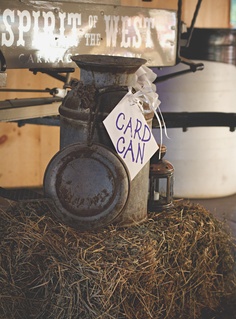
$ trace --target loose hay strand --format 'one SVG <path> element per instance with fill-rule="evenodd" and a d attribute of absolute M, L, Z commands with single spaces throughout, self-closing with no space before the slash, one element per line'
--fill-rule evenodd
<path fill-rule="evenodd" d="M 6 211 L 0 210 L 1 252 L 0 269 L 1 273 L 0 282 L 2 288 L 0 299 L 0 319 L 22 318 L 51 319 L 163 319 L 188 318 L 199 319 L 204 309 L 217 311 L 224 301 L 230 300 L 236 287 L 235 271 L 235 246 L 230 235 L 225 230 L 223 224 L 218 221 L 203 207 L 185 202 L 178 202 L 171 212 L 150 213 L 147 222 L 122 229 L 112 225 L 100 231 L 79 233 L 55 220 L 47 204 L 29 203 L 11 207 Z"/>

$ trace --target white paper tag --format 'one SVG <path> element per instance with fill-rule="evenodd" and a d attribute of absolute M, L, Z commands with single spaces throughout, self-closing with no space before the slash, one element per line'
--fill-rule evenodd
<path fill-rule="evenodd" d="M 132 93 L 128 92 L 124 97 L 116 106 L 103 122 L 115 148 L 118 154 L 123 160 L 125 162 L 130 173 L 131 181 L 148 161 L 151 157 L 158 149 L 158 145 L 152 133 L 138 104 L 139 103 L 132 98 Z"/>

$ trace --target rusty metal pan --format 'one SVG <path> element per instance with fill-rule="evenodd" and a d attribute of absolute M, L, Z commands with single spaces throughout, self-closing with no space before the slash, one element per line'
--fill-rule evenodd
<path fill-rule="evenodd" d="M 146 59 L 130 57 L 116 56 L 103 55 L 87 54 L 82 54 L 78 55 L 75 55 L 70 58 L 81 68 L 88 70 L 104 72 L 104 69 L 108 71 L 117 73 L 119 72 L 123 72 L 132 73 L 136 72 L 139 67 L 147 62 L 147 60 Z"/>
<path fill-rule="evenodd" d="M 122 211 L 125 206 L 129 196 L 130 184 L 130 180 L 128 171 L 124 163 L 114 151 L 99 144 L 95 144 L 88 146 L 82 143 L 76 143 L 65 147 L 56 154 L 49 163 L 46 169 L 44 177 L 44 189 L 45 195 L 53 200 L 55 208 L 54 213 L 62 222 L 79 230 L 90 230 L 99 228 L 110 224 Z"/>

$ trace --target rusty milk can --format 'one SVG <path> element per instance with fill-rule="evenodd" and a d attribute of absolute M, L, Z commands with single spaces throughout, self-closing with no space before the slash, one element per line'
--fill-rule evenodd
<path fill-rule="evenodd" d="M 104 126 L 103 121 L 128 91 L 128 87 L 133 85 L 136 78 L 135 73 L 139 67 L 146 63 L 144 59 L 115 56 L 95 55 L 78 55 L 71 58 L 80 67 L 80 80 L 67 95 L 59 109 L 61 122 L 60 129 L 60 150 L 50 162 L 45 172 L 44 183 L 45 193 L 54 200 L 56 213 L 64 222 L 76 228 L 84 230 L 95 229 L 113 223 L 122 226 L 128 226 L 145 220 L 147 216 L 147 211 L 149 179 L 149 162 L 145 165 L 132 181 L 130 181 L 129 174 L 123 161 L 116 153 L 110 138 Z M 153 113 L 148 111 L 145 116 L 148 126 L 152 126 Z"/>

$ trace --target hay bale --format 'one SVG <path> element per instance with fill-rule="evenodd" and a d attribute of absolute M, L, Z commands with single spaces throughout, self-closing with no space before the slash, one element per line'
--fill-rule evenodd
<path fill-rule="evenodd" d="M 0 318 L 9 319 L 27 318 L 58 319 L 125 319 L 200 318 L 204 310 L 215 311 L 232 296 L 236 285 L 234 269 L 235 263 L 234 257 L 235 249 L 232 239 L 220 222 L 201 206 L 184 202 L 176 203 L 172 212 L 150 213 L 149 219 L 140 225 L 122 229 L 112 226 L 100 231 L 79 233 L 57 221 L 50 212 L 47 203 L 37 205 L 33 202 L 22 205 L 14 206 L 6 211 L 0 210 L 1 245 L 0 249 L 1 257 L 0 268 L 1 280 Z"/>

